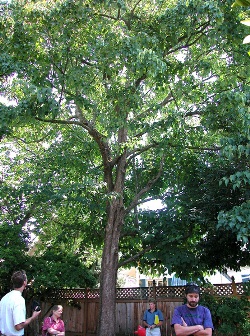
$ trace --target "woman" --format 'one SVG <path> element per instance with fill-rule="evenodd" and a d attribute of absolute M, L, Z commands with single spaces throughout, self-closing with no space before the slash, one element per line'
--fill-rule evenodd
<path fill-rule="evenodd" d="M 146 328 L 146 336 L 160 336 L 161 334 L 161 327 L 163 323 L 163 315 L 161 311 L 162 310 L 157 309 L 156 305 L 156 301 L 154 299 L 150 299 L 149 302 L 149 309 L 145 311 L 143 318 L 143 323 Z"/>
<path fill-rule="evenodd" d="M 65 336 L 65 328 L 63 320 L 62 321 L 61 316 L 63 311 L 63 307 L 60 305 L 54 305 L 52 308 L 52 314 L 48 317 L 45 318 L 43 323 L 42 330 L 42 334 L 43 336 L 56 335 L 61 336 Z"/>

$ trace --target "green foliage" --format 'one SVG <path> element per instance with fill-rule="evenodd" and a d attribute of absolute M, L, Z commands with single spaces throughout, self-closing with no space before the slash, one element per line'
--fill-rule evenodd
<path fill-rule="evenodd" d="M 248 316 L 250 307 L 249 301 L 246 297 L 241 298 L 233 297 L 216 297 L 209 294 L 202 294 L 200 304 L 206 306 L 210 309 L 212 317 L 216 335 L 226 335 L 230 336 L 238 335 L 245 336 L 249 335 L 250 328 Z"/>
<path fill-rule="evenodd" d="M 246 29 L 240 22 L 242 18 L 237 10 L 232 10 L 230 1 L 156 1 L 153 7 L 151 1 L 23 1 L 2 5 L 0 38 L 5 52 L 0 56 L 1 86 L 4 95 L 11 101 L 10 105 L 2 104 L 0 113 L 2 174 L 1 195 L 2 223 L 20 223 L 19 232 L 25 227 L 38 238 L 35 256 L 51 276 L 47 281 L 36 277 L 38 284 L 59 285 L 59 281 L 44 259 L 48 248 L 64 266 L 67 260 L 57 258 L 65 252 L 69 261 L 76 254 L 76 262 L 81 262 L 81 272 L 85 273 L 84 263 L 91 271 L 99 262 L 105 240 L 112 236 L 118 250 L 121 264 L 134 265 L 139 261 L 143 271 L 159 272 L 174 271 L 186 277 L 202 277 L 204 273 L 226 267 L 237 268 L 246 264 L 249 259 L 249 164 L 249 89 L 248 84 L 249 64 L 246 46 L 241 44 Z M 143 202 L 161 198 L 164 208 L 159 211 L 146 211 L 140 208 Z M 112 229 L 110 223 L 119 219 L 119 225 Z M 122 205 L 112 213 L 112 204 Z M 31 243 L 29 235 L 26 247 Z M 223 253 L 218 252 L 223 245 Z M 90 251 L 95 256 L 86 255 Z"/>
<path fill-rule="evenodd" d="M 7 293 L 10 288 L 10 279 L 13 272 L 17 270 L 24 269 L 27 273 L 28 279 L 34 293 L 42 293 L 49 288 L 53 288 L 76 287 L 80 288 L 87 287 L 94 287 L 96 284 L 96 278 L 90 268 L 84 264 L 81 256 L 66 251 L 60 246 L 56 249 L 55 247 L 51 248 L 47 247 L 47 249 L 44 253 L 37 256 L 30 252 L 28 254 L 29 246 L 28 233 L 19 225 L 1 224 L 0 229 L 0 234 L 1 242 L 0 246 L 1 256 L 1 266 L 0 270 L 1 294 Z"/>
<path fill-rule="evenodd" d="M 60 288 L 77 288 L 94 287 L 96 284 L 96 279 L 90 272 L 87 267 L 83 264 L 81 260 L 81 256 L 67 254 L 62 254 L 62 251 L 59 247 L 57 250 L 48 248 L 44 254 L 40 257 L 36 257 L 36 263 L 29 267 L 30 271 L 34 275 L 33 279 L 34 285 L 32 286 L 35 291 L 41 293 L 47 289 Z"/>
<path fill-rule="evenodd" d="M 233 8 L 236 7 L 250 7 L 250 1 L 248 0 L 236 0 L 233 4 L 232 6 Z M 245 37 L 243 41 L 243 44 L 250 43 L 250 35 L 249 35 Z M 250 26 L 250 19 L 249 18 L 242 21 L 240 22 L 245 25 Z M 247 53 L 250 55 L 250 52 Z"/>
<path fill-rule="evenodd" d="M 245 7 L 245 6 L 248 7 L 250 6 L 250 1 L 248 0 L 237 0 L 233 3 L 232 7 L 242 6 Z"/>
<path fill-rule="evenodd" d="M 183 155 L 178 162 L 174 161 L 174 166 L 172 170 L 170 162 L 168 166 L 169 172 L 175 174 L 176 179 L 172 179 L 174 185 L 168 184 L 168 191 L 162 201 L 166 208 L 153 213 L 149 211 L 145 211 L 138 214 L 144 248 L 150 244 L 151 248 L 156 247 L 156 251 L 145 252 L 140 263 L 143 272 L 147 272 L 147 265 L 151 265 L 150 271 L 154 273 L 158 271 L 160 275 L 167 271 L 175 271 L 184 279 L 192 279 L 201 278 L 200 269 L 208 271 L 214 269 L 224 271 L 228 268 L 240 269 L 238 265 L 249 265 L 249 242 L 237 236 L 242 228 L 244 232 L 243 222 L 239 229 L 217 227 L 217 217 L 222 208 L 226 212 L 230 210 L 232 204 L 240 204 L 239 200 L 247 199 L 249 187 L 234 190 L 224 184 L 219 187 L 219 179 L 235 169 L 230 161 L 226 164 L 225 159 L 211 154 L 202 156 L 193 154 Z M 250 210 L 246 209 L 246 219 L 245 228 L 247 237 L 249 230 L 249 222 L 247 218 Z M 135 246 L 137 240 L 133 240 L 130 247 Z M 174 184 L 179 181 L 179 188 Z M 179 195 L 175 189 L 182 191 Z M 245 209 L 243 203 L 241 209 Z M 206 162 L 210 162 L 209 167 Z"/>
<path fill-rule="evenodd" d="M 10 103 L 0 105 L 1 173 L 0 206 L 2 211 L 1 226 L 20 235 L 27 233 L 27 242 L 15 236 L 22 253 L 24 246 L 31 249 L 33 233 L 37 239 L 34 249 L 23 255 L 27 258 L 26 268 L 31 271 L 30 278 L 40 286 L 59 286 L 92 285 L 100 270 L 100 257 L 102 253 L 102 265 L 100 277 L 101 298 L 99 335 L 115 335 L 114 305 L 117 270 L 119 266 L 140 264 L 142 270 L 155 272 L 174 271 L 183 276 L 202 279 L 204 274 L 229 267 L 235 270 L 249 263 L 249 226 L 247 222 L 249 194 L 249 78 L 250 64 L 247 55 L 247 46 L 241 43 L 248 28 L 240 23 L 245 16 L 238 10 L 231 10 L 232 1 L 217 1 L 191 0 L 169 1 L 155 0 L 129 1 L 16 0 L 1 3 L 0 38 L 3 54 L 0 58 L 1 91 Z M 141 204 L 160 198 L 164 208 L 158 211 L 144 211 Z M 8 268 L 15 251 L 13 238 L 8 257 L 4 256 L 0 269 Z M 218 217 L 221 212 L 223 218 L 230 218 L 230 222 L 220 220 L 218 229 Z M 26 261 L 18 257 L 16 263 Z M 53 269 L 54 259 L 58 264 Z"/>
<path fill-rule="evenodd" d="M 244 243 L 248 243 L 249 231 L 249 221 L 250 205 L 250 201 L 245 202 L 247 203 L 240 205 L 242 206 L 236 206 L 231 210 L 226 213 L 222 211 L 222 212 L 219 213 L 218 220 L 218 227 L 229 227 L 231 231 L 234 231 L 237 235 L 237 239 L 238 241 L 242 241 Z"/>

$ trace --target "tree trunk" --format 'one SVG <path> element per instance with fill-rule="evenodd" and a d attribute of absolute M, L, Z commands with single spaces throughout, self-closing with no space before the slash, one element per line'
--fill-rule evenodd
<path fill-rule="evenodd" d="M 103 249 L 101 270 L 100 289 L 100 295 L 99 316 L 97 336 L 115 336 L 116 324 L 116 285 L 118 265 L 119 255 L 118 257 L 120 235 L 124 220 L 125 213 L 123 199 L 125 175 L 126 175 L 126 162 L 127 154 L 125 150 L 118 160 L 116 166 L 115 179 L 112 175 L 114 165 L 110 165 L 111 153 L 107 146 L 101 146 L 101 151 L 103 159 L 104 169 L 104 179 L 107 184 L 107 189 L 110 196 L 111 197 L 107 208 L 107 224 L 105 230 L 104 248 Z M 118 141 L 119 145 L 126 143 L 127 137 L 127 132 L 126 128 L 121 128 L 118 133 Z"/>
<path fill-rule="evenodd" d="M 99 319 L 97 336 L 115 336 L 116 322 L 116 285 L 118 265 L 118 252 L 120 233 L 124 220 L 124 209 L 122 197 L 118 197 L 110 202 L 108 217 L 108 223 L 106 228 L 104 246 L 102 258 L 101 276 L 100 283 L 101 284 L 100 291 Z"/>

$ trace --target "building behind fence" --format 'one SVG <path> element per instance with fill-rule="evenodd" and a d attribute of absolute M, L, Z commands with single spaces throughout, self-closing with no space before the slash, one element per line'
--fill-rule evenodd
<path fill-rule="evenodd" d="M 164 318 L 164 323 L 162 329 L 162 335 L 171 336 L 171 332 L 170 323 L 175 306 L 183 304 L 185 286 L 157 286 L 153 285 L 153 287 L 117 288 L 116 293 L 116 329 L 116 335 L 132 336 L 137 329 L 138 325 L 142 325 L 143 312 L 148 308 L 148 302 L 149 298 L 154 298 L 157 302 L 157 308 L 163 312 Z M 61 289 L 47 293 L 46 297 L 41 303 L 42 311 L 37 329 L 41 330 L 42 320 L 49 315 L 51 308 L 54 304 L 60 304 L 64 307 L 63 314 L 63 318 L 66 328 L 66 336 L 95 336 L 97 331 L 99 307 L 99 289 Z M 209 293 L 216 296 L 240 296 L 244 294 L 243 283 L 233 283 L 232 284 L 214 285 L 209 288 L 201 288 L 201 293 Z M 32 335 L 34 336 L 34 328 Z M 31 332 L 27 334 L 31 336 Z"/>

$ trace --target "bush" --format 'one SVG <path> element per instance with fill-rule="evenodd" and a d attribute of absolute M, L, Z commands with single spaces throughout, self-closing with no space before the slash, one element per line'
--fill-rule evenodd
<path fill-rule="evenodd" d="M 250 334 L 249 311 L 250 307 L 250 303 L 247 297 L 238 298 L 236 297 L 215 297 L 210 294 L 204 293 L 201 298 L 200 303 L 201 304 L 208 307 L 211 312 L 215 330 L 213 335 L 224 336 L 249 336 Z"/>

